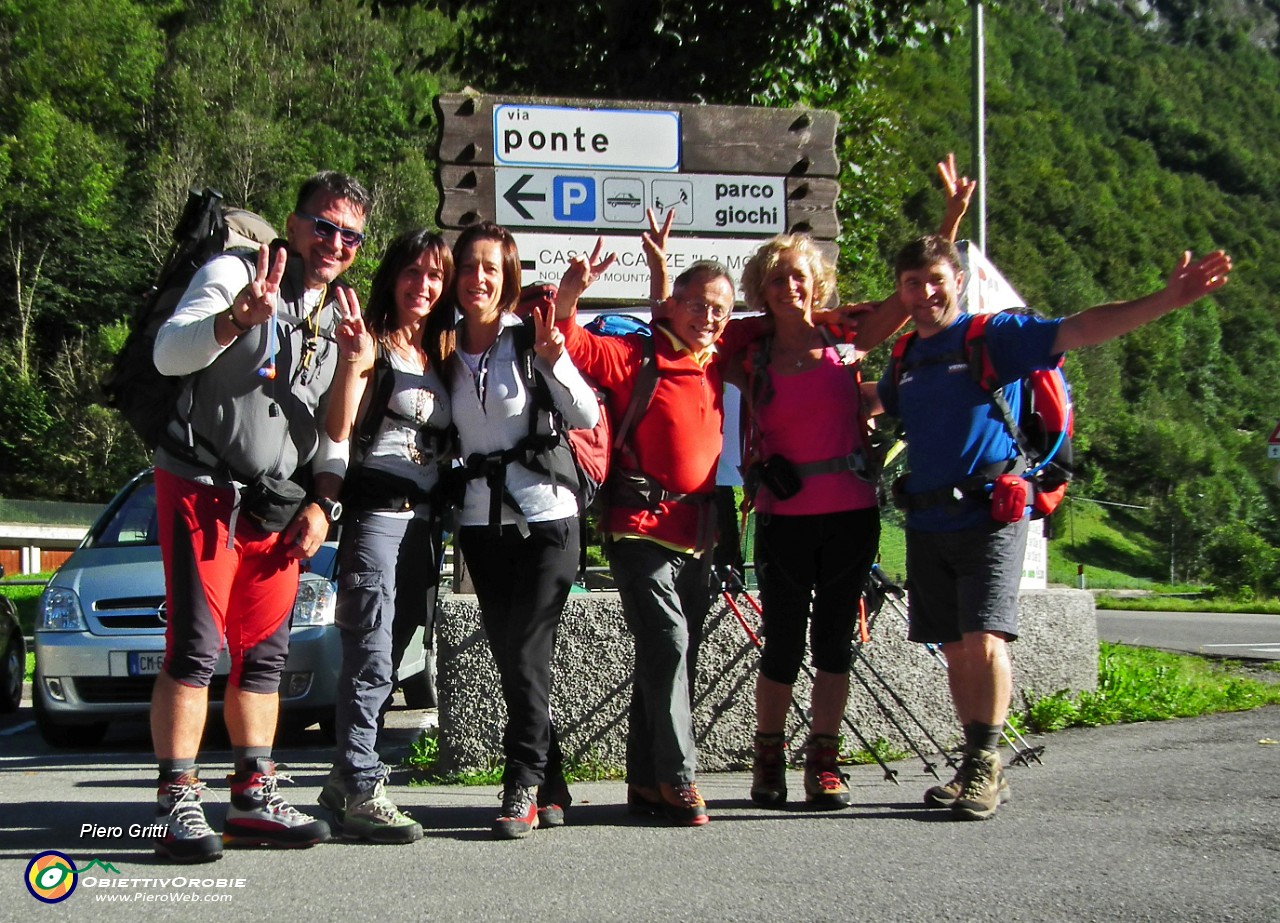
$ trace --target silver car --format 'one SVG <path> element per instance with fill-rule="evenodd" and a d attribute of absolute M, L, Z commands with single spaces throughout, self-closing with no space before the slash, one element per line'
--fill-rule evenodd
<path fill-rule="evenodd" d="M 110 502 L 75 552 L 54 575 L 40 598 L 35 634 L 36 670 L 32 701 L 40 733 L 53 746 L 91 746 L 101 741 L 111 720 L 148 713 L 152 688 L 164 656 L 165 584 L 156 526 L 155 490 L 150 469 L 134 477 Z M 334 624 L 336 543 L 324 544 L 302 576 L 291 618 L 290 646 L 280 689 L 283 727 L 300 729 L 318 721 L 322 732 L 332 740 L 336 681 L 341 658 L 340 632 Z M 397 672 L 408 705 L 421 708 L 433 693 L 421 628 L 415 632 Z M 230 665 L 224 649 L 213 679 L 210 698 L 213 707 L 220 710 Z"/>

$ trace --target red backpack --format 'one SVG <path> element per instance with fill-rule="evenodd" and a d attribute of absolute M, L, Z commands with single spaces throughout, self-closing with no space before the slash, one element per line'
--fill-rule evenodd
<path fill-rule="evenodd" d="M 630 403 L 620 421 L 612 421 L 605 393 L 592 381 L 584 376 L 599 402 L 599 419 L 594 429 L 566 430 L 564 434 L 577 474 L 577 484 L 567 484 L 578 494 L 583 515 L 608 478 L 614 456 L 623 451 L 639 419 L 649 407 L 658 383 L 658 375 L 653 346 L 648 325 L 631 316 L 601 315 L 585 327 L 597 335 L 620 336 L 635 332 L 643 334 L 645 351 Z M 525 321 L 525 326 L 517 335 L 517 350 L 531 393 L 537 393 L 544 404 L 549 404 L 549 397 L 538 386 L 532 372 L 532 312 L 534 308 L 544 309 L 554 303 L 558 287 L 549 283 L 540 282 L 523 287 L 514 313 Z"/>
<path fill-rule="evenodd" d="M 974 380 L 987 392 L 1027 464 L 1023 476 L 1033 488 L 1032 519 L 1041 519 L 1052 513 L 1062 501 L 1074 472 L 1072 442 L 1074 419 L 1070 388 L 1062 370 L 1062 358 L 1053 369 L 1035 371 L 1022 380 L 1021 399 L 1016 410 L 1006 400 L 986 347 L 986 326 L 993 314 L 975 314 L 966 331 L 961 354 L 938 361 L 965 362 Z M 887 377 L 895 388 L 910 363 L 903 361 L 917 334 L 913 331 L 900 337 L 893 346 Z"/>

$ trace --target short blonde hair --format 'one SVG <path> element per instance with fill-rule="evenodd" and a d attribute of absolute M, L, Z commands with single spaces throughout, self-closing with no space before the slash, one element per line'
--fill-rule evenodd
<path fill-rule="evenodd" d="M 742 288 L 747 306 L 757 310 L 768 311 L 764 290 L 765 279 L 778 264 L 783 253 L 792 252 L 798 254 L 806 265 L 813 279 L 813 303 L 816 308 L 825 305 L 836 289 L 836 270 L 811 238 L 804 234 L 786 234 L 777 236 L 763 243 L 745 265 L 742 277 Z"/>

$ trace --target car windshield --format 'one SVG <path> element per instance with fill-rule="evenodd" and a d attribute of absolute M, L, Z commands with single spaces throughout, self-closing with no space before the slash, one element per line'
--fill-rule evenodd
<path fill-rule="evenodd" d="M 93 529 L 86 544 L 90 547 L 106 547 L 126 545 L 158 545 L 155 491 L 153 479 L 149 476 L 133 483 L 130 488 L 116 498 L 108 512 Z"/>

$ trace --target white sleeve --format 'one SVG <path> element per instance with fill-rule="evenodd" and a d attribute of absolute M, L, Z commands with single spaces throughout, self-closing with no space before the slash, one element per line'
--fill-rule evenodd
<path fill-rule="evenodd" d="M 227 309 L 252 278 L 244 259 L 234 254 L 224 254 L 209 261 L 197 271 L 174 311 L 157 332 L 153 352 L 156 369 L 165 375 L 184 376 L 208 367 L 226 347 L 218 343 L 214 332 L 216 316 Z"/>
<path fill-rule="evenodd" d="M 565 426 L 571 429 L 592 429 L 599 420 L 599 405 L 594 392 L 571 361 L 566 350 L 562 352 L 551 368 L 539 357 L 533 361 L 543 371 L 553 402 L 563 418 Z"/>
<path fill-rule="evenodd" d="M 316 454 L 312 462 L 312 468 L 313 474 L 331 474 L 341 479 L 345 478 L 349 462 L 349 440 L 343 440 L 335 443 L 322 429 Z"/>

